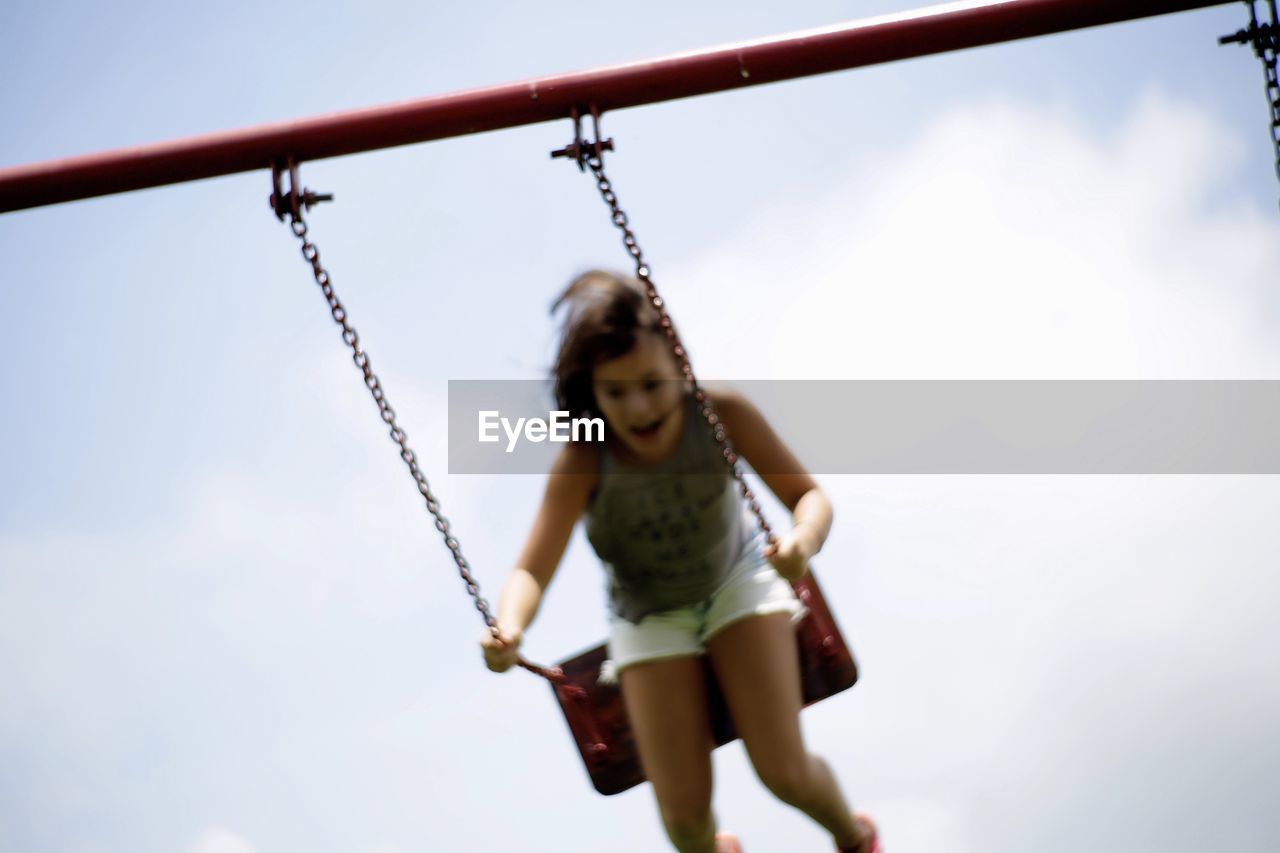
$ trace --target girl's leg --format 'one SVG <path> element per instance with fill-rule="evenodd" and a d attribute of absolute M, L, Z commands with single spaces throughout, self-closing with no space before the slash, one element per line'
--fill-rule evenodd
<path fill-rule="evenodd" d="M 775 796 L 809 815 L 832 834 L 838 846 L 857 850 L 866 838 L 866 830 L 855 820 L 826 761 L 806 751 L 799 722 L 802 700 L 796 639 L 789 614 L 779 613 L 745 618 L 726 627 L 708 641 L 708 651 L 737 730 L 760 779 Z"/>
<path fill-rule="evenodd" d="M 701 663 L 697 657 L 685 656 L 632 665 L 620 673 L 621 690 L 644 770 L 653 788 L 667 835 L 680 853 L 714 853 L 715 822 L 711 807 L 712 779 L 711 753 L 713 746 Z"/>

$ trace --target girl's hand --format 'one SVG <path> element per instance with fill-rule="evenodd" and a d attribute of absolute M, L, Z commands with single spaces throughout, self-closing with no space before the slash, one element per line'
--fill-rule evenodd
<path fill-rule="evenodd" d="M 799 528 L 794 528 L 766 547 L 763 553 L 771 564 L 786 581 L 794 582 L 802 578 L 807 571 L 809 560 L 813 553 L 806 532 Z"/>
<path fill-rule="evenodd" d="M 499 634 L 496 638 L 491 631 L 486 630 L 480 642 L 486 666 L 492 671 L 499 673 L 507 671 L 517 663 L 519 647 L 522 641 L 522 635 L 518 633 L 513 635 L 504 633 L 499 626 Z"/>

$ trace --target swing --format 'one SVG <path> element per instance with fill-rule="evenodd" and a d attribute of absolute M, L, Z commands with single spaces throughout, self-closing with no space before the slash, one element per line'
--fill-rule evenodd
<path fill-rule="evenodd" d="M 548 668 L 519 657 L 517 664 L 549 681 L 594 788 L 601 794 L 612 796 L 646 781 L 616 679 L 602 676 L 608 646 L 601 644 Z M 273 165 L 271 206 L 281 222 L 288 218 L 292 232 L 302 241 L 301 252 L 308 262 L 357 365 L 408 468 L 477 608 L 495 637 L 499 628 L 447 519 L 443 515 L 392 408 L 321 262 L 318 248 L 310 242 L 302 211 L 333 197 L 300 188 L 296 163 L 292 157 Z M 603 169 L 603 152 L 614 148 L 611 140 L 600 139 L 598 108 L 590 106 L 595 140 L 587 141 L 582 137 L 582 113 L 573 107 L 574 140 L 550 156 L 572 158 L 583 172 L 589 169 L 635 264 L 635 275 L 643 284 L 676 359 L 731 475 L 769 543 L 775 536 L 739 466 L 737 456 L 706 392 L 700 387 L 664 303 L 650 277 L 650 271 Z M 805 707 L 850 687 L 857 681 L 857 666 L 839 630 L 811 569 L 792 586 L 807 612 L 796 627 L 803 702 Z M 737 739 L 731 715 L 707 657 L 702 656 L 715 746 L 723 745 Z M 281 186 L 282 173 L 288 170 L 290 182 L 287 192 Z"/>
<path fill-rule="evenodd" d="M 281 222 L 287 218 L 366 384 L 487 626 L 496 634 L 497 624 L 428 484 L 323 266 L 302 214 L 316 203 L 332 199 L 300 188 L 295 160 L 278 153 L 286 149 L 312 159 L 539 121 L 561 112 L 589 91 L 614 90 L 609 108 L 626 107 L 1037 35 L 1221 3 L 1217 0 L 1112 1 L 1011 0 L 934 10 L 604 70 L 590 75 L 567 75 L 308 122 L 292 122 L 259 129 L 0 170 L 0 212 L 245 171 L 272 163 L 272 207 Z M 603 645 L 548 669 L 520 658 L 519 665 L 550 680 L 595 787 L 605 794 L 626 790 L 643 779 L 617 689 L 599 679 Z M 808 705 L 854 684 L 857 669 L 811 573 L 794 585 L 810 614 L 798 629 L 804 703 Z M 674 355 L 695 388 L 691 369 L 603 169 L 602 153 L 613 145 L 599 139 L 597 109 L 591 108 L 597 139 L 582 141 L 578 108 L 574 107 L 575 141 L 554 155 L 572 157 L 583 172 L 589 165 L 651 301 L 663 317 Z M 1251 46 L 1264 67 L 1272 142 L 1280 175 L 1280 31 L 1276 0 L 1245 0 L 1251 11 L 1248 27 L 1219 41 Z M 704 393 L 697 391 L 703 414 L 766 535 L 771 533 L 736 465 L 737 459 Z M 708 671 L 717 745 L 734 738 L 731 719 Z M 1261 24 L 1257 6 L 1265 3 L 1271 17 Z M 286 194 L 280 185 L 284 170 L 292 180 Z"/>

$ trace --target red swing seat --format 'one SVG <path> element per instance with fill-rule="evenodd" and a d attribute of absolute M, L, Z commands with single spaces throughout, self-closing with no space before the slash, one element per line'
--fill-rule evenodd
<path fill-rule="evenodd" d="M 600 668 L 608 656 L 604 643 L 559 664 L 565 680 L 551 684 L 594 788 L 604 796 L 624 792 L 645 780 L 617 680 L 600 681 Z M 797 624 L 797 639 L 802 685 L 802 696 L 805 707 L 853 686 L 858 676 L 856 664 L 829 609 L 811 570 L 792 586 L 809 613 Z M 704 658 L 713 736 L 717 747 L 737 739 L 730 713 L 708 660 Z"/>

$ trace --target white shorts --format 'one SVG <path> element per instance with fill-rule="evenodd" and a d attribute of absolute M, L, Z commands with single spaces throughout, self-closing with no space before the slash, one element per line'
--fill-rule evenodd
<path fill-rule="evenodd" d="M 705 652 L 707 641 L 727 626 L 746 617 L 779 613 L 789 614 L 794 625 L 808 613 L 788 582 L 783 579 L 763 555 L 763 534 L 757 533 L 748 544 L 742 557 L 721 586 L 706 599 L 691 606 L 648 614 L 637 625 L 616 616 L 611 619 L 608 645 L 610 659 L 602 676 L 609 679 L 626 667 L 663 658 L 697 655 Z"/>

